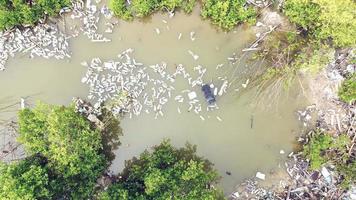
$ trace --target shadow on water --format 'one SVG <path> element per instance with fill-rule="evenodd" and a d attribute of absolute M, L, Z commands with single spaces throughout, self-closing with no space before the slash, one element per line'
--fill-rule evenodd
<path fill-rule="evenodd" d="M 113 114 L 106 109 L 103 109 L 102 112 L 101 116 L 99 116 L 99 118 L 104 124 L 104 128 L 102 132 L 102 140 L 103 152 L 106 157 L 110 165 L 112 162 L 115 158 L 114 150 L 117 150 L 121 143 L 119 139 L 119 137 L 123 135 L 122 129 L 121 129 L 119 120 L 113 116 Z"/>

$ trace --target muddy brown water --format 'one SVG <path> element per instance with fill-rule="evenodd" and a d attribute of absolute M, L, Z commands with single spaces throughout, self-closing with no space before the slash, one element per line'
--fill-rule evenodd
<path fill-rule="evenodd" d="M 247 88 L 243 94 L 239 94 L 235 89 L 241 88 L 241 83 L 246 82 L 246 75 L 251 67 L 252 63 L 242 61 L 231 67 L 226 59 L 235 52 L 238 56 L 242 55 L 241 50 L 256 38 L 250 28 L 240 27 L 228 33 L 221 32 L 212 27 L 208 21 L 202 21 L 196 11 L 191 15 L 177 14 L 173 19 L 165 15 L 157 14 L 146 22 L 137 21 L 128 23 L 120 21 L 113 34 L 106 34 L 113 41 L 109 43 L 91 43 L 84 35 L 70 40 L 73 54 L 71 60 L 48 60 L 39 58 L 31 59 L 25 53 L 9 60 L 6 71 L 0 72 L 0 83 L 1 99 L 11 99 L 16 102 L 22 97 L 29 97 L 29 104 L 39 100 L 55 104 L 67 104 L 71 102 L 72 97 L 79 97 L 86 98 L 88 91 L 88 87 L 80 82 L 86 71 L 86 67 L 81 66 L 80 62 L 96 57 L 103 59 L 113 59 L 121 52 L 129 47 L 135 49 L 134 55 L 136 59 L 146 64 L 155 64 L 165 60 L 172 69 L 174 64 L 181 63 L 188 69 L 200 64 L 208 69 L 207 80 L 218 81 L 217 76 L 228 76 L 236 81 L 224 96 L 216 98 L 220 109 L 212 112 L 203 111 L 206 120 L 202 121 L 199 116 L 182 108 L 182 114 L 177 113 L 177 103 L 172 100 L 164 110 L 164 116 L 154 120 L 153 115 L 145 114 L 130 119 L 124 118 L 121 124 L 125 134 L 121 139 L 122 145 L 114 152 L 117 156 L 110 169 L 118 173 L 124 166 L 124 161 L 138 155 L 145 149 L 160 142 L 164 138 L 169 138 L 176 146 L 183 146 L 187 141 L 198 146 L 198 153 L 212 161 L 222 177 L 222 186 L 226 192 L 231 192 L 236 184 L 259 171 L 266 173 L 268 178 L 268 172 L 277 166 L 286 156 L 279 153 L 281 149 L 287 153 L 291 151 L 295 134 L 300 130 L 300 126 L 296 119 L 295 110 L 302 105 L 298 93 L 284 93 L 279 103 L 267 109 L 263 108 L 274 103 L 267 100 L 262 100 L 262 104 L 256 107 L 255 90 Z M 184 81 L 177 81 L 176 87 L 182 89 L 186 87 Z M 198 60 L 193 59 L 188 50 L 192 51 L 200 56 Z M 195 32 L 196 41 L 191 41 L 190 35 L 191 30 Z M 216 64 L 225 63 L 222 68 L 216 71 Z M 182 32 L 182 39 L 178 40 L 178 34 Z M 160 28 L 160 34 L 156 33 L 155 28 Z M 218 115 L 223 121 L 216 120 Z M 163 19 L 169 22 L 164 24 Z M 227 175 L 227 170 L 232 175 Z"/>

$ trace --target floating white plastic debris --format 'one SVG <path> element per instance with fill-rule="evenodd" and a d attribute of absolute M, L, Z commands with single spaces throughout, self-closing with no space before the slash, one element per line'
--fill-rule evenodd
<path fill-rule="evenodd" d="M 168 23 L 166 20 L 162 19 L 162 22 L 166 24 Z"/>
<path fill-rule="evenodd" d="M 206 120 L 205 119 L 204 117 L 200 115 L 201 116 L 199 116 L 202 121 Z"/>
<path fill-rule="evenodd" d="M 113 67 L 113 63 L 111 62 L 104 62 L 104 67 L 108 69 L 114 68 Z"/>
<path fill-rule="evenodd" d="M 228 85 L 228 81 L 226 80 L 225 80 L 222 85 L 218 93 L 219 96 L 222 96 L 223 93 L 226 92 L 226 89 Z"/>
<path fill-rule="evenodd" d="M 82 83 L 86 83 L 88 79 L 86 78 L 88 77 L 83 77 L 81 80 Z"/>
<path fill-rule="evenodd" d="M 87 68 L 88 64 L 86 61 L 84 61 L 80 63 L 82 66 L 86 66 Z"/>
<path fill-rule="evenodd" d="M 190 33 L 190 39 L 193 41 L 195 41 L 195 32 L 193 31 L 191 32 Z"/>
<path fill-rule="evenodd" d="M 90 41 L 95 42 L 109 42 L 112 40 L 105 38 L 101 39 L 93 39 Z"/>
<path fill-rule="evenodd" d="M 216 119 L 221 122 L 223 120 L 218 116 L 216 116 Z"/>
<path fill-rule="evenodd" d="M 264 26 L 266 25 L 262 24 L 264 23 L 258 22 L 256 24 L 257 27 Z"/>
<path fill-rule="evenodd" d="M 308 121 L 312 118 L 311 115 L 307 114 L 309 115 L 306 115 L 305 120 Z"/>
<path fill-rule="evenodd" d="M 217 69 L 221 68 L 224 64 L 219 64 L 216 66 L 216 70 Z"/>
<path fill-rule="evenodd" d="M 175 88 L 171 83 L 177 76 L 183 76 L 189 83 L 191 87 L 203 84 L 203 76 L 207 70 L 199 65 L 194 71 L 200 75 L 195 79 L 188 73 L 182 64 L 176 65 L 176 71 L 172 74 L 167 71 L 168 65 L 163 62 L 159 64 L 148 66 L 136 61 L 131 55 L 134 49 L 128 49 L 117 56 L 117 60 L 102 61 L 98 58 L 93 58 L 88 65 L 88 70 L 82 80 L 85 84 L 89 85 L 89 91 L 88 98 L 95 102 L 95 105 L 99 105 L 108 100 L 114 98 L 117 103 L 113 106 L 112 111 L 116 116 L 120 116 L 125 113 L 130 117 L 140 115 L 143 111 L 147 113 L 153 112 L 156 120 L 159 116 L 164 116 L 163 107 L 168 103 Z M 197 98 L 197 93 L 188 89 L 180 91 L 180 95 L 174 96 L 174 100 L 180 103 L 184 102 L 185 98 L 189 99 L 186 103 L 192 111 L 199 115 L 202 110 L 202 106 Z M 157 78 L 151 77 L 152 72 L 157 73 Z M 181 113 L 181 109 L 178 107 L 176 112 Z M 206 119 L 201 115 L 202 120 Z M 187 93 L 187 96 L 181 95 Z"/>
<path fill-rule="evenodd" d="M 179 33 L 178 38 L 179 41 L 182 37 L 182 33 Z"/>
<path fill-rule="evenodd" d="M 192 56 L 194 60 L 196 60 L 200 57 L 199 56 L 195 54 L 190 50 L 188 50 L 188 53 Z"/>
<path fill-rule="evenodd" d="M 240 197 L 239 192 L 234 192 L 232 195 L 233 198 L 235 199 Z"/>
<path fill-rule="evenodd" d="M 21 109 L 25 109 L 25 101 L 22 97 L 21 100 L 20 105 Z"/>
<path fill-rule="evenodd" d="M 285 151 L 284 150 L 280 150 L 280 154 L 285 154 Z"/>
<path fill-rule="evenodd" d="M 249 83 L 249 79 L 248 78 L 244 84 L 242 84 L 243 89 L 244 88 L 246 88 Z"/>
<path fill-rule="evenodd" d="M 62 8 L 59 13 L 61 15 L 64 13 L 68 13 L 72 10 L 70 8 L 66 7 L 64 8 Z"/>
<path fill-rule="evenodd" d="M 0 71 L 5 69 L 6 62 L 10 57 L 14 57 L 18 52 L 29 53 L 29 58 L 34 58 L 35 56 L 42 57 L 47 59 L 52 58 L 61 59 L 70 58 L 69 46 L 68 37 L 61 32 L 56 26 L 47 24 L 40 24 L 34 27 L 21 29 L 13 29 L 10 31 L 4 32 L 0 32 Z"/>
<path fill-rule="evenodd" d="M 171 18 L 176 14 L 173 12 L 168 12 L 169 16 L 169 18 Z"/>
<path fill-rule="evenodd" d="M 159 28 L 155 28 L 155 32 L 159 35 L 160 33 L 160 29 Z"/>
<path fill-rule="evenodd" d="M 214 91 L 214 96 L 217 96 L 218 92 L 218 88 L 215 88 Z"/>
<path fill-rule="evenodd" d="M 87 0 L 86 3 L 86 7 L 89 8 L 91 7 L 91 0 Z"/>
<path fill-rule="evenodd" d="M 105 33 L 113 33 L 113 29 L 109 28 L 108 27 L 105 31 Z"/>
<path fill-rule="evenodd" d="M 196 92 L 193 91 L 188 93 L 188 98 L 191 100 L 195 99 L 197 96 Z"/>
<path fill-rule="evenodd" d="M 113 11 L 112 13 L 109 8 L 105 5 L 101 8 L 100 12 L 101 10 L 101 14 L 103 14 L 104 15 L 106 19 L 111 19 L 113 15 Z"/>
<path fill-rule="evenodd" d="M 265 180 L 265 174 L 261 173 L 262 172 L 257 172 L 256 175 L 256 177 L 262 180 Z"/>

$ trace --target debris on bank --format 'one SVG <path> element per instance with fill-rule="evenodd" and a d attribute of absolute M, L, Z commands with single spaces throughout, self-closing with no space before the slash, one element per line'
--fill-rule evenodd
<path fill-rule="evenodd" d="M 267 199 L 271 200 L 284 199 L 294 200 L 301 199 L 305 200 L 314 199 L 343 199 L 352 200 L 351 196 L 355 191 L 351 189 L 347 192 L 339 187 L 340 174 L 338 174 L 333 165 L 328 165 L 321 168 L 320 170 L 310 171 L 308 161 L 304 159 L 301 153 L 295 154 L 291 153 L 288 159 L 284 164 L 283 168 L 280 169 L 283 175 L 270 183 L 267 186 L 259 184 L 261 180 L 253 179 L 248 179 L 238 186 L 235 192 L 230 195 L 230 199 Z"/>
<path fill-rule="evenodd" d="M 302 152 L 296 153 L 293 152 L 288 155 L 288 159 L 284 163 L 279 170 L 283 175 L 279 176 L 265 187 L 257 178 L 248 179 L 237 187 L 235 191 L 230 195 L 230 199 L 288 199 L 293 200 L 334 199 L 352 200 L 356 199 L 356 187 L 353 180 L 349 189 L 341 187 L 341 183 L 345 179 L 344 174 L 340 173 L 337 168 L 336 163 L 331 162 L 327 162 L 318 169 L 312 170 L 310 166 L 310 160 L 306 159 Z M 335 55 L 335 60 L 328 64 L 325 69 L 312 79 L 310 79 L 309 86 L 311 95 L 310 99 L 313 104 L 297 112 L 299 119 L 307 129 L 318 129 L 327 134 L 331 134 L 334 139 L 342 135 L 350 138 L 351 144 L 344 147 L 349 160 L 354 160 L 356 155 L 356 131 L 355 127 L 356 121 L 356 105 L 343 102 L 340 101 L 337 94 L 338 87 L 346 75 L 350 73 L 354 73 L 355 64 L 351 64 L 350 60 L 355 57 L 354 50 L 350 49 L 339 50 Z M 297 138 L 298 142 L 304 146 L 309 144 L 313 130 Z M 255 176 L 260 179 L 267 178 L 263 181 L 268 181 L 274 176 L 269 174 L 268 178 L 264 177 L 258 172 Z"/>

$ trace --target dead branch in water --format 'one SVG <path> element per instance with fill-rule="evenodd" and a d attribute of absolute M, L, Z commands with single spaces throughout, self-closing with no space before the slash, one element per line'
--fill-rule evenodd
<path fill-rule="evenodd" d="M 262 36 L 261 36 L 250 45 L 251 46 L 242 50 L 243 52 L 247 51 L 258 50 L 260 49 L 258 48 L 257 47 L 259 43 L 259 42 L 263 41 L 265 37 L 275 30 L 279 25 L 277 25 L 273 27 L 270 27 L 270 30 L 262 34 Z"/>

